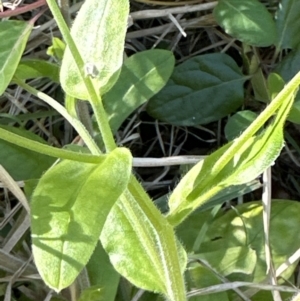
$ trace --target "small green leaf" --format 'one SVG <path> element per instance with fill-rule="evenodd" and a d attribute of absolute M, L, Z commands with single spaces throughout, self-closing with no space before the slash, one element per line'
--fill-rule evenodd
<path fill-rule="evenodd" d="M 63 161 L 46 172 L 38 184 L 33 194 L 31 203 L 33 255 L 40 274 L 47 285 L 58 291 L 70 285 L 75 279 L 90 258 L 95 248 L 108 213 L 127 185 L 131 171 L 131 156 L 128 150 L 123 148 L 118 148 L 106 156 L 104 162 L 98 165 L 82 163 L 73 161 Z"/>
<path fill-rule="evenodd" d="M 61 62 L 63 58 L 63 56 L 66 46 L 64 42 L 60 39 L 56 37 L 53 37 L 52 40 L 52 44 L 49 48 L 48 46 L 47 53 L 48 55 L 53 57 L 54 58 L 59 62 Z"/>
<path fill-rule="evenodd" d="M 136 109 L 152 97 L 164 86 L 171 75 L 174 68 L 175 60 L 171 51 L 152 49 L 153 50 L 144 51 L 131 56 L 130 58 L 126 59 L 121 69 L 121 72 L 117 82 L 108 93 L 103 95 L 103 101 L 105 109 L 108 115 L 111 128 L 113 132 L 116 132 L 124 120 Z"/>
<path fill-rule="evenodd" d="M 270 99 L 273 99 L 284 87 L 285 83 L 283 79 L 279 75 L 275 73 L 271 73 L 268 77 L 268 85 L 270 97 Z M 294 101 L 293 105 L 287 118 L 288 121 L 295 123 L 300 124 L 300 95 L 298 92 L 297 95 Z"/>
<path fill-rule="evenodd" d="M 0 22 L 0 40 L 2 41 L 0 44 L 0 94 L 1 96 L 11 81 L 16 69 L 18 65 L 24 50 L 29 36 L 33 27 L 33 24 L 21 21 L 16 21 L 9 20 Z"/>
<path fill-rule="evenodd" d="M 253 112 L 248 110 L 243 110 L 245 111 L 240 111 L 230 117 L 224 129 L 226 138 L 228 140 L 232 140 L 236 138 L 254 121 L 257 116 L 257 114 Z"/>
<path fill-rule="evenodd" d="M 100 238 L 104 248 L 109 255 L 111 263 L 117 271 L 135 285 L 140 288 L 156 292 L 165 295 L 169 301 L 182 301 L 186 300 L 183 275 L 186 265 L 186 255 L 184 249 L 176 239 L 174 233 L 173 229 L 152 202 L 149 197 L 138 183 L 131 179 L 127 190 L 120 198 L 112 209 L 107 219 Z"/>
<path fill-rule="evenodd" d="M 243 102 L 243 84 L 246 79 L 233 59 L 227 55 L 222 53 L 215 53 L 198 56 L 188 60 L 182 64 L 176 67 L 167 85 L 156 95 L 149 101 L 147 109 L 148 113 L 155 118 L 162 120 L 175 125 L 189 126 L 208 123 L 219 119 L 235 111 Z"/>
<path fill-rule="evenodd" d="M 254 46 L 263 47 L 269 46 L 275 43 L 276 35 L 276 30 L 275 23 L 271 15 L 263 4 L 256 0 L 219 0 L 217 5 L 214 10 L 214 16 L 219 25 L 223 27 L 226 33 L 243 42 Z"/>
<path fill-rule="evenodd" d="M 59 83 L 59 69 L 58 65 L 45 61 L 37 59 L 25 59 L 20 62 L 14 75 L 23 80 L 32 79 L 40 77 L 46 77 L 50 78 L 53 82 Z"/>
<path fill-rule="evenodd" d="M 56 159 L 43 154 L 32 151 L 8 142 L 4 140 L 0 139 L 0 160 L 1 164 L 8 172 L 12 176 L 14 180 L 18 181 L 31 179 L 38 178 L 54 163 Z M 30 132 L 23 129 L 10 126 L 0 126 L 0 128 L 4 129 L 11 132 L 27 138 L 41 143 L 46 144 L 46 142 L 38 136 Z"/>
<path fill-rule="evenodd" d="M 71 30 L 71 34 L 85 63 L 85 67 L 93 69 L 96 74 L 90 74 L 90 71 L 86 70 L 87 76 L 90 76 L 97 90 L 103 94 L 111 88 L 117 79 L 118 75 L 118 71 L 121 67 L 123 60 L 124 43 L 127 26 L 127 22 L 129 11 L 129 0 L 86 0 L 82 6 L 75 20 Z M 62 86 L 66 93 L 78 99 L 89 99 L 89 95 L 84 84 L 79 71 L 71 54 L 69 47 L 67 47 L 63 57 L 60 76 Z"/>
<path fill-rule="evenodd" d="M 285 83 L 281 76 L 275 73 L 270 73 L 267 80 L 268 89 L 269 97 L 270 100 L 274 99 L 283 88 L 284 88 L 285 84 Z"/>
<path fill-rule="evenodd" d="M 299 36 L 300 24 L 300 2 L 297 0 L 282 0 L 278 6 L 276 17 L 276 25 L 278 36 L 275 44 L 278 52 L 284 49 L 293 49 L 299 45 L 300 40 Z"/>

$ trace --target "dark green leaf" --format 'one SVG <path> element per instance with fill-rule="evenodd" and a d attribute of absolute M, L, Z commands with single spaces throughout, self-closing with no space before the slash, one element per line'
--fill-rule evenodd
<path fill-rule="evenodd" d="M 38 184 L 32 196 L 32 246 L 35 262 L 41 276 L 48 286 L 58 291 L 70 285 L 75 279 L 90 258 L 95 248 L 108 213 L 127 185 L 131 171 L 131 155 L 127 149 L 118 148 L 109 154 L 101 164 L 97 165 L 72 161 L 63 161 L 46 172 Z"/>
<path fill-rule="evenodd" d="M 113 267 L 109 260 L 108 256 L 104 250 L 100 242 L 98 242 L 95 250 L 86 267 L 89 278 L 90 285 L 96 288 L 101 288 L 100 293 L 100 298 L 96 301 L 114 301 L 115 299 L 119 282 L 120 276 Z"/>
<path fill-rule="evenodd" d="M 300 95 L 298 94 L 296 99 L 295 100 L 295 101 L 288 117 L 288 120 L 294 123 L 299 124 L 300 124 Z"/>
<path fill-rule="evenodd" d="M 147 109 L 148 113 L 154 117 L 172 124 L 188 126 L 207 123 L 218 120 L 223 117 L 235 111 L 243 103 L 243 84 L 246 79 L 242 74 L 238 66 L 228 55 L 220 53 L 214 53 L 195 57 L 187 61 L 175 68 L 174 72 L 166 86 L 155 96 L 149 102 Z"/>
<path fill-rule="evenodd" d="M 26 45 L 28 38 L 33 27 L 33 24 L 21 21 L 16 21 L 9 20 L 0 22 L 0 40 L 2 41 L 0 44 L 0 94 L 1 96 L 11 81 L 22 55 Z"/>
<path fill-rule="evenodd" d="M 277 73 L 282 77 L 285 82 L 287 82 L 297 73 L 299 69 L 300 59 L 300 47 L 295 48 L 297 49 L 291 51 L 280 63 L 276 66 L 275 71 Z M 290 113 L 288 117 L 288 120 L 294 123 L 300 124 L 300 93 L 298 92 L 295 98 L 295 100 Z M 273 89 L 283 87 L 281 86 L 285 83 L 283 82 L 279 83 L 279 80 L 276 81 L 278 82 L 273 84 Z"/>
<path fill-rule="evenodd" d="M 110 124 L 113 132 L 116 132 L 124 120 L 136 109 L 148 100 L 160 90 L 165 85 L 173 70 L 175 61 L 172 52 L 164 50 L 153 49 L 153 50 L 144 51 L 136 54 L 125 60 L 125 61 L 121 69 L 121 72 L 117 82 L 108 93 L 106 93 L 103 97 L 104 106 L 109 118 Z"/>
<path fill-rule="evenodd" d="M 290 81 L 296 74 L 299 70 L 300 60 L 300 45 L 296 48 L 291 51 L 291 52 L 287 54 L 281 62 L 277 64 L 276 69 L 275 67 L 274 72 L 279 74 L 284 80 L 286 82 Z"/>
<path fill-rule="evenodd" d="M 219 25 L 223 27 L 226 33 L 243 42 L 254 46 L 265 47 L 274 44 L 277 36 L 275 23 L 271 15 L 263 4 L 256 0 L 219 0 L 217 5 L 214 10 L 214 15 Z"/>
<path fill-rule="evenodd" d="M 190 266 L 187 271 L 187 285 L 190 291 L 196 289 L 208 287 L 214 285 L 221 284 L 221 280 L 210 270 L 199 263 Z M 228 297 L 227 292 L 218 292 L 220 293 L 202 295 L 191 297 L 190 296 L 189 301 L 229 301 Z"/>
<path fill-rule="evenodd" d="M 59 83 L 59 69 L 58 65 L 52 63 L 37 59 L 25 59 L 20 61 L 20 63 L 17 68 L 15 75 L 20 79 L 26 80 L 27 79 L 31 79 L 41 77 L 46 77 L 50 78 L 53 82 Z"/>
<path fill-rule="evenodd" d="M 56 159 L 21 147 L 11 143 L 7 142 L 4 140 L 0 139 L 0 163 L 16 181 L 38 178 L 54 163 Z M 17 128 L 10 126 L 2 126 L 0 127 L 11 132 L 35 141 L 46 144 L 46 142 L 38 136 L 30 132 L 23 129 Z"/>
<path fill-rule="evenodd" d="M 232 140 L 236 138 L 254 121 L 257 116 L 257 114 L 253 112 L 248 110 L 243 110 L 245 111 L 240 111 L 230 117 L 225 127 L 225 135 L 227 140 Z"/>
<path fill-rule="evenodd" d="M 278 36 L 276 41 L 276 45 L 277 51 L 288 48 L 293 49 L 299 45 L 300 39 L 299 35 L 300 25 L 300 2 L 297 0 L 282 0 L 278 6 L 278 9 L 276 19 L 276 25 Z"/>

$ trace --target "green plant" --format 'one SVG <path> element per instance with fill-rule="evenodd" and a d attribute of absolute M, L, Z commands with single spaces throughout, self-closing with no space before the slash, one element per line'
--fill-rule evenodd
<path fill-rule="evenodd" d="M 16 21 L 4 21 L 0 23 L 1 32 L 14 24 L 14 37 L 6 43 L 0 57 L 0 61 L 5 62 L 1 70 L 2 80 L 0 90 L 1 95 L 8 85 L 13 82 L 50 105 L 70 123 L 85 142 L 86 147 L 75 149 L 60 149 L 49 146 L 33 137 L 7 127 L 0 127 L 0 138 L 7 142 L 29 150 L 29 154 L 35 152 L 43 154 L 41 161 L 46 163 L 38 167 L 35 174 L 27 175 L 28 179 L 39 178 L 30 196 L 31 202 L 30 207 L 33 256 L 39 272 L 46 284 L 58 292 L 71 285 L 77 277 L 83 283 L 87 277 L 91 285 L 84 285 L 79 300 L 114 300 L 120 274 L 137 287 L 157 293 L 171 301 L 187 300 L 186 281 L 188 289 L 220 282 L 214 271 L 233 277 L 236 273 L 242 280 L 264 281 L 264 253 L 262 246 L 261 206 L 255 203 L 237 207 L 236 211 L 225 214 L 214 221 L 225 195 L 230 193 L 232 188 L 238 190 L 244 189 L 272 164 L 279 155 L 284 144 L 283 129 L 300 82 L 299 72 L 278 92 L 273 82 L 282 83 L 281 78 L 270 79 L 266 95 L 271 96 L 264 101 L 270 103 L 252 122 L 247 123 L 242 134 L 194 166 L 181 180 L 168 199 L 169 212 L 163 216 L 131 172 L 132 158 L 129 150 L 116 145 L 113 134 L 130 113 L 147 100 L 153 97 L 148 106 L 149 113 L 166 121 L 188 125 L 216 120 L 232 112 L 242 103 L 243 84 L 248 78 L 255 82 L 255 75 L 244 76 L 231 58 L 224 54 L 197 57 L 177 67 L 173 74 L 174 58 L 170 52 L 162 50 L 147 51 L 131 57 L 123 63 L 123 47 L 129 11 L 129 0 L 86 0 L 81 9 L 70 32 L 55 1 L 47 0 L 67 46 L 57 78 L 58 65 L 37 61 L 19 62 L 33 24 Z M 187 110 L 185 116 L 181 115 L 182 99 L 172 99 L 171 112 L 161 106 L 161 95 L 169 96 L 176 92 L 181 96 L 196 91 L 199 97 L 210 97 L 217 85 L 218 94 L 230 95 L 232 103 L 214 116 L 211 110 L 204 112 Z M 46 76 L 60 82 L 66 94 L 65 107 L 50 97 L 25 83 L 26 78 Z M 80 119 L 76 110 L 78 99 L 88 100 L 93 110 L 101 140 L 95 139 L 84 125 L 89 116 Z M 245 42 L 261 46 L 274 43 L 273 36 L 253 41 L 257 35 L 250 35 L 229 25 L 228 32 Z M 289 202 L 276 202 L 272 217 L 279 211 L 288 210 L 288 220 L 293 223 L 297 218 L 298 206 Z M 227 29 L 228 23 L 226 9 L 239 3 L 223 0 L 215 10 L 216 17 Z M 288 243 L 290 253 L 295 252 L 300 238 L 287 232 L 288 227 L 282 229 L 272 221 L 282 234 L 291 238 Z M 289 256 L 280 244 L 275 244 L 273 253 L 277 266 Z M 198 227 L 202 232 L 196 235 L 183 235 L 184 231 L 195 226 L 194 218 L 199 221 L 199 216 L 203 216 Z M 193 68 L 201 75 L 203 86 L 186 76 Z M 225 292 L 206 299 L 232 300 L 232 296 Z M 110 283 L 103 277 L 101 268 L 97 270 L 94 263 L 102 264 Z M 187 265 L 187 251 L 196 253 L 189 258 L 195 263 Z M 184 81 L 185 87 L 178 89 L 177 82 Z M 57 165 L 49 157 L 62 159 Z M 212 212 L 205 211 L 210 205 L 214 207 Z M 221 102 L 217 96 L 214 108 Z M 164 90 L 158 93 L 171 77 Z M 285 273 L 290 277 L 293 268 Z M 14 148 L 18 155 L 21 148 Z M 258 235 L 259 241 L 251 238 Z M 245 1 L 252 7 L 251 1 Z"/>

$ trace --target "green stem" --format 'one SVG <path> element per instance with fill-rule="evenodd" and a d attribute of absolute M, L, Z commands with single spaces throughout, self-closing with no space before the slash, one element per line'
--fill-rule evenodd
<path fill-rule="evenodd" d="M 66 109 L 55 100 L 46 94 L 37 90 L 29 85 L 25 83 L 21 80 L 17 78 L 14 78 L 14 81 L 21 87 L 25 90 L 33 95 L 37 96 L 37 97 L 45 102 L 55 109 L 58 112 L 71 124 L 81 137 L 91 152 L 91 153 L 96 155 L 101 153 L 98 147 L 95 142 L 89 134 L 86 129 L 80 121 L 69 114 Z"/>
<path fill-rule="evenodd" d="M 6 141 L 24 148 L 46 155 L 57 158 L 90 163 L 98 164 L 104 161 L 105 155 L 98 156 L 71 151 L 63 149 L 52 147 L 47 145 L 21 136 L 6 130 L 0 127 L 0 138 Z"/>
<path fill-rule="evenodd" d="M 101 98 L 96 91 L 94 86 L 89 76 L 86 76 L 84 70 L 84 62 L 73 39 L 61 13 L 59 8 L 55 0 L 47 0 L 48 5 L 56 21 L 62 35 L 69 48 L 72 55 L 77 66 L 79 72 L 88 92 L 90 99 L 89 99 L 94 110 L 94 112 L 100 131 L 102 135 L 103 141 L 108 152 L 111 151 L 117 147 L 113 137 L 112 131 L 111 131 L 106 113 L 103 106 Z"/>

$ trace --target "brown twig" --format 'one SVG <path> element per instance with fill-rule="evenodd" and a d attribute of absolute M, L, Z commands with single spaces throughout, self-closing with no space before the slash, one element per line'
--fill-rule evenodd
<path fill-rule="evenodd" d="M 0 18 L 12 17 L 13 16 L 19 15 L 32 10 L 38 8 L 42 6 L 47 5 L 46 0 L 39 0 L 35 2 L 24 6 L 18 7 L 16 9 L 12 10 L 7 10 L 3 12 L 0 12 Z"/>

